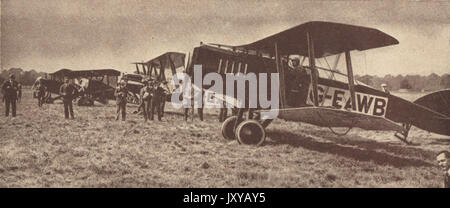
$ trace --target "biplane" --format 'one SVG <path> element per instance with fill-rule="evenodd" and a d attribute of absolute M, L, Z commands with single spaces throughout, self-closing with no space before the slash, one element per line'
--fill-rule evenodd
<path fill-rule="evenodd" d="M 409 101 L 374 88 L 354 80 L 351 53 L 355 51 L 362 51 L 399 44 L 395 38 L 385 33 L 373 28 L 329 22 L 314 21 L 305 23 L 249 44 L 235 46 L 216 44 L 206 44 L 195 48 L 192 57 L 192 62 L 187 71 L 191 76 L 193 72 L 192 65 L 202 65 L 203 76 L 210 72 L 219 73 L 223 76 L 228 73 L 279 73 L 279 109 L 264 109 L 259 106 L 255 108 L 242 107 L 238 109 L 237 115 L 229 117 L 222 123 L 222 136 L 227 139 L 237 139 L 239 143 L 259 145 L 265 141 L 265 129 L 273 119 L 265 119 L 260 116 L 262 112 L 277 111 L 277 117 L 288 121 L 303 122 L 328 128 L 338 135 L 332 128 L 337 127 L 347 128 L 344 134 L 352 128 L 360 128 L 366 130 L 394 131 L 396 137 L 407 143 L 408 132 L 412 126 L 431 132 L 444 135 L 450 135 L 450 90 L 443 90 L 429 94 L 413 102 Z M 331 57 L 335 57 L 335 65 L 327 67 L 318 66 L 317 62 Z M 289 67 L 289 61 L 292 57 L 297 57 L 301 60 L 298 68 Z M 342 55 L 344 56 L 346 72 L 339 71 L 336 67 Z M 211 86 L 201 86 L 206 89 Z"/>
<path fill-rule="evenodd" d="M 122 78 L 128 81 L 132 80 L 126 84 L 132 94 L 133 103 L 140 103 L 139 91 L 144 85 L 142 80 L 147 79 L 158 81 L 167 81 L 169 84 L 170 77 L 174 76 L 177 72 L 176 70 L 181 67 L 185 68 L 185 54 L 177 52 L 167 52 L 163 54 L 146 62 L 137 62 L 131 63 L 136 66 L 136 72 L 133 74 L 127 74 Z M 167 85 L 166 87 L 169 92 L 166 95 L 165 101 L 170 101 L 171 94 L 175 87 Z M 166 73 L 167 69 L 170 69 L 169 76 Z M 162 112 L 164 112 L 164 105 L 162 105 Z"/>
<path fill-rule="evenodd" d="M 40 79 L 42 84 L 47 88 L 45 101 L 51 103 L 57 99 L 61 98 L 61 96 L 52 97 L 52 93 L 59 95 L 60 86 L 64 83 L 64 78 L 67 77 L 74 80 L 74 84 L 78 91 L 76 100 L 78 105 L 93 105 L 95 100 L 106 105 L 109 99 L 115 99 L 114 94 L 115 86 L 117 85 L 118 77 L 121 73 L 119 71 L 112 69 L 77 70 L 62 69 L 48 75 L 51 77 L 49 79 L 43 78 Z"/>

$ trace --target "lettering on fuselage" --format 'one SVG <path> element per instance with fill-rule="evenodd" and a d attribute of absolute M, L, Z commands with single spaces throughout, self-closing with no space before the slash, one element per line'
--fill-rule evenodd
<path fill-rule="evenodd" d="M 352 108 L 351 97 L 349 90 L 322 85 L 318 85 L 318 98 L 319 106 L 333 107 L 338 109 L 347 110 L 351 110 L 355 112 L 363 114 L 383 117 L 385 116 L 388 102 L 388 98 L 359 92 L 355 92 L 355 96 L 356 104 L 355 108 Z M 307 104 L 314 105 L 312 91 L 312 86 L 310 86 L 308 95 Z"/>

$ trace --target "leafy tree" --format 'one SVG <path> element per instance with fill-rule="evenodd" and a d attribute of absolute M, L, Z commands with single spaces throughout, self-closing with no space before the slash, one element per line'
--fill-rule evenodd
<path fill-rule="evenodd" d="M 408 80 L 407 79 L 403 79 L 400 83 L 400 89 L 411 89 L 412 87 Z"/>
<path fill-rule="evenodd" d="M 365 75 L 356 79 L 361 82 L 370 86 L 373 86 L 374 85 L 373 80 L 372 82 L 373 77 L 369 75 Z"/>
<path fill-rule="evenodd" d="M 444 74 L 441 78 L 440 83 L 440 87 L 443 88 L 450 88 L 450 74 Z"/>

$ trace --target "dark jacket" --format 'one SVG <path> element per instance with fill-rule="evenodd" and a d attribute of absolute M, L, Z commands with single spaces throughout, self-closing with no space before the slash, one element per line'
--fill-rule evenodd
<path fill-rule="evenodd" d="M 77 90 L 76 89 L 72 84 L 68 83 L 64 83 L 60 88 L 60 93 L 62 96 L 63 100 L 67 101 L 70 100 L 74 99 L 76 95 Z"/>
<path fill-rule="evenodd" d="M 5 98 L 12 99 L 17 99 L 19 91 L 19 84 L 17 81 L 13 80 L 12 81 L 8 80 L 4 82 L 2 86 L 2 91 L 5 97 Z"/>
<path fill-rule="evenodd" d="M 128 89 L 125 87 L 118 86 L 115 91 L 116 100 L 116 104 L 124 104 L 128 101 L 127 100 Z"/>
<path fill-rule="evenodd" d="M 165 91 L 162 87 L 158 86 L 159 87 L 153 88 L 152 92 L 153 96 L 152 98 L 152 102 L 159 102 L 164 101 L 165 95 Z"/>
<path fill-rule="evenodd" d="M 153 89 L 151 87 L 145 86 L 141 88 L 140 93 L 141 100 L 142 102 L 145 101 L 150 101 L 152 98 Z M 144 97 L 145 93 L 148 93 L 148 95 L 145 99 Z"/>

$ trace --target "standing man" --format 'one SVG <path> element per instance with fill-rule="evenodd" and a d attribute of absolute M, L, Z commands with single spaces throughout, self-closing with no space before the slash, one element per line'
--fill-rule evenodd
<path fill-rule="evenodd" d="M 160 82 L 159 81 L 155 81 L 153 87 L 153 95 L 151 99 L 151 105 L 150 116 L 150 120 L 154 120 L 154 113 L 155 109 L 156 109 L 158 117 L 158 121 L 161 121 L 162 114 L 161 111 L 161 104 L 160 104 L 163 98 L 162 98 L 164 94 L 164 90 L 161 86 Z"/>
<path fill-rule="evenodd" d="M 440 167 L 444 174 L 444 182 L 443 187 L 446 188 L 450 188 L 450 175 L 449 162 L 450 152 L 448 151 L 441 151 L 436 155 L 436 159 L 439 167 Z"/>
<path fill-rule="evenodd" d="M 152 94 L 151 95 L 152 91 L 151 81 L 147 79 L 148 80 L 144 80 L 144 82 L 145 86 L 141 88 L 140 92 L 141 102 L 141 106 L 140 104 L 144 117 L 145 121 L 147 121 L 149 116 L 151 106 Z"/>
<path fill-rule="evenodd" d="M 123 80 L 121 80 L 119 86 L 116 88 L 115 93 L 116 99 L 117 111 L 116 120 L 118 120 L 121 112 L 122 115 L 122 121 L 125 121 L 126 119 L 126 110 L 127 98 L 128 90 L 126 87 L 126 82 Z"/>
<path fill-rule="evenodd" d="M 169 91 L 168 83 L 165 79 L 161 84 L 161 88 L 163 89 L 163 93 L 161 102 L 160 105 L 162 118 L 164 116 L 164 112 L 165 106 L 167 95 L 169 95 L 170 89 Z"/>
<path fill-rule="evenodd" d="M 45 97 L 45 94 L 47 90 L 46 86 L 44 86 L 40 78 L 37 82 L 37 84 L 32 87 L 36 94 L 36 96 L 38 100 L 38 106 L 41 107 L 43 105 Z"/>
<path fill-rule="evenodd" d="M 12 73 L 9 77 L 9 80 L 5 81 L 2 86 L 3 97 L 5 104 L 5 116 L 8 117 L 9 115 L 10 105 L 12 109 L 12 117 L 16 117 L 16 102 L 18 98 L 19 88 L 19 84 L 16 80 L 15 82 L 15 77 Z"/>
<path fill-rule="evenodd" d="M 72 101 L 76 95 L 77 90 L 76 89 L 70 81 L 71 80 L 67 77 L 64 78 L 64 83 L 60 88 L 60 93 L 63 99 L 65 119 L 69 119 L 69 113 L 72 120 L 73 118 L 74 120 L 73 103 Z"/>

